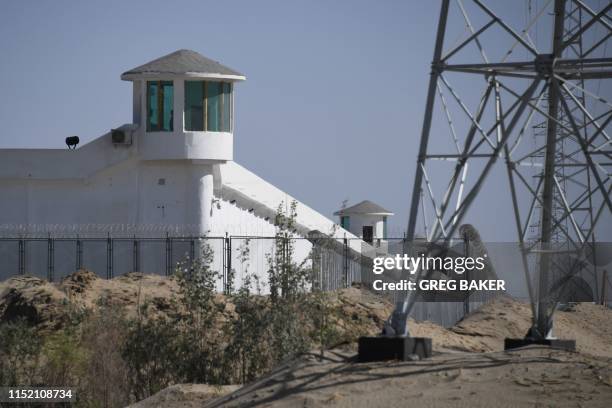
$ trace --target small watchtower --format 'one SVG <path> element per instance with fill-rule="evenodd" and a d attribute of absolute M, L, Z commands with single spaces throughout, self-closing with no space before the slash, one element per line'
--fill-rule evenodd
<path fill-rule="evenodd" d="M 340 225 L 345 229 L 367 242 L 371 244 L 375 241 L 387 239 L 387 225 L 388 217 L 395 214 L 373 202 L 368 200 L 365 200 L 355 205 L 338 210 L 333 214 L 339 216 Z"/>

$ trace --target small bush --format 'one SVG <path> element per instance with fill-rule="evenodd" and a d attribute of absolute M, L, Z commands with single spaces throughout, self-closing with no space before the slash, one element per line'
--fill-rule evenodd
<path fill-rule="evenodd" d="M 148 397 L 175 382 L 177 378 L 178 365 L 183 361 L 178 351 L 179 336 L 177 336 L 175 323 L 165 318 L 149 319 L 145 315 L 142 319 L 130 321 L 127 328 L 127 332 L 124 343 L 121 349 L 121 354 L 127 369 L 127 383 L 130 395 L 135 400 L 140 400 Z"/>
<path fill-rule="evenodd" d="M 50 386 L 76 386 L 80 381 L 82 370 L 86 363 L 87 357 L 86 352 L 82 349 L 78 335 L 74 328 L 59 331 L 46 336 L 42 351 L 42 356 L 44 363 L 41 369 L 41 379 L 43 384 Z"/>
<path fill-rule="evenodd" d="M 128 384 L 129 378 L 127 365 L 121 354 L 124 346 L 127 333 L 128 322 L 122 309 L 103 299 L 99 304 L 96 312 L 91 314 L 83 323 L 81 334 L 81 347 L 87 357 L 83 368 L 78 397 L 93 406 L 116 407 L 129 405 L 130 400 L 130 392 Z"/>
<path fill-rule="evenodd" d="M 5 386 L 12 386 L 36 384 L 38 381 L 40 352 L 42 348 L 42 341 L 36 330 L 29 325 L 27 321 L 25 319 L 12 322 L 8 322 L 0 324 L 0 385 Z"/>

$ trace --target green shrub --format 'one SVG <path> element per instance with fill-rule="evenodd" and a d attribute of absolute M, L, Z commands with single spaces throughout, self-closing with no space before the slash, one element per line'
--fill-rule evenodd
<path fill-rule="evenodd" d="M 129 322 L 124 343 L 121 350 L 121 354 L 127 369 L 127 381 L 131 396 L 136 400 L 140 400 L 150 396 L 177 381 L 176 374 L 183 358 L 178 351 L 178 339 L 175 322 L 165 318 L 150 319 L 144 318 Z"/>
<path fill-rule="evenodd" d="M 106 298 L 99 302 L 96 313 L 91 313 L 83 323 L 81 329 L 81 347 L 87 357 L 81 372 L 81 380 L 77 396 L 78 400 L 88 406 L 113 407 L 123 407 L 130 403 L 130 391 L 128 385 L 129 376 L 127 366 L 121 354 L 127 333 L 128 322 L 125 316 L 125 311 L 120 307 L 111 304 Z"/>
<path fill-rule="evenodd" d="M 73 328 L 69 328 L 49 334 L 45 339 L 42 351 L 42 358 L 43 364 L 41 368 L 41 372 L 42 382 L 47 386 L 74 386 L 78 385 L 85 364 L 88 356 L 81 346 L 79 337 L 77 333 Z"/>
<path fill-rule="evenodd" d="M 32 385 L 38 383 L 39 365 L 39 360 L 42 347 L 42 341 L 35 328 L 31 327 L 25 319 L 0 324 L 0 385 L 5 386 Z"/>

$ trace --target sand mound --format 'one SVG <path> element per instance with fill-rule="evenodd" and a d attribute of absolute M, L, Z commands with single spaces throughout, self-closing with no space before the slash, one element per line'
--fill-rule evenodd
<path fill-rule="evenodd" d="M 440 350 L 447 349 L 488 352 L 503 349 L 504 339 L 508 337 L 520 338 L 525 336 L 531 324 L 531 309 L 529 305 L 515 300 L 506 296 L 502 296 L 476 310 L 450 329 L 444 329 L 436 325 L 425 323 L 419 323 L 411 326 L 413 335 L 418 336 L 426 336 L 434 338 L 434 348 Z M 592 304 L 582 303 L 574 306 L 570 311 L 556 311 L 555 316 L 553 334 L 559 338 L 576 339 L 578 351 L 601 356 L 612 357 L 612 311 L 602 306 Z"/>
<path fill-rule="evenodd" d="M 405 407 L 408 400 L 412 405 L 422 407 L 494 407 L 540 406 L 573 407 L 579 406 L 608 407 L 612 398 L 612 311 L 601 306 L 590 304 L 580 304 L 568 311 L 558 311 L 555 320 L 555 332 L 559 338 L 576 338 L 578 353 L 573 353 L 541 347 L 531 347 L 508 352 L 502 351 L 504 337 L 523 337 L 531 323 L 530 306 L 507 297 L 500 297 L 471 314 L 449 330 L 429 322 L 410 322 L 411 335 L 433 337 L 434 358 L 416 362 L 390 362 L 357 364 L 354 351 L 336 349 L 325 353 L 322 359 L 315 353 L 302 356 L 291 362 L 278 368 L 270 375 L 228 396 L 210 402 L 207 407 L 261 406 L 278 407 L 310 406 L 359 407 L 383 406 L 388 407 Z"/>
<path fill-rule="evenodd" d="M 14 277 L 0 284 L 0 322 L 24 318 L 43 329 L 57 329 L 66 321 L 69 308 L 94 308 L 102 301 L 124 307 L 128 316 L 135 316 L 139 306 L 146 305 L 152 317 L 160 314 L 173 315 L 180 312 L 174 300 L 179 296 L 179 289 L 175 278 L 138 273 L 132 273 L 109 280 L 99 278 L 90 271 L 80 270 L 55 285 L 34 277 L 24 276 Z M 449 330 L 429 322 L 410 322 L 410 335 L 433 338 L 434 351 L 454 350 L 480 352 L 502 350 L 505 337 L 523 337 L 531 324 L 531 311 L 529 305 L 505 296 L 501 296 L 472 313 Z M 361 335 L 374 335 L 379 333 L 385 321 L 393 309 L 393 305 L 385 299 L 359 287 L 353 287 L 328 293 L 329 306 L 332 313 L 331 322 L 343 338 L 356 338 Z M 556 311 L 554 332 L 557 337 L 576 339 L 579 351 L 595 355 L 612 357 L 612 311 L 600 306 L 586 303 L 577 305 L 569 311 Z M 224 305 L 224 314 L 233 314 L 234 307 L 224 295 L 218 295 L 217 302 Z"/>
<path fill-rule="evenodd" d="M 174 279 L 155 275 L 147 275 L 139 273 L 133 273 L 109 280 L 98 278 L 92 271 L 80 270 L 63 279 L 60 283 L 51 283 L 35 277 L 17 276 L 0 283 L 0 321 L 13 321 L 20 318 L 24 318 L 41 329 L 58 329 L 67 321 L 70 310 L 76 308 L 94 309 L 102 301 L 124 307 L 128 316 L 135 316 L 139 305 L 147 304 L 153 313 L 170 311 L 172 304 L 171 300 L 178 294 L 178 287 Z"/>
<path fill-rule="evenodd" d="M 18 319 L 24 319 L 33 325 L 39 325 L 53 329 L 59 327 L 63 324 L 64 306 L 67 301 L 65 294 L 62 291 L 40 279 L 27 276 L 14 277 L 5 282 L 0 284 L 0 321 L 14 321 Z"/>
<path fill-rule="evenodd" d="M 61 328 L 68 320 L 71 309 L 95 309 L 102 302 L 123 307 L 128 317 L 135 317 L 139 309 L 146 305 L 148 312 L 148 316 L 155 317 L 160 315 L 175 316 L 182 313 L 181 306 L 176 301 L 180 294 L 177 282 L 174 278 L 140 273 L 130 273 L 110 280 L 98 278 L 92 271 L 80 270 L 68 276 L 58 283 L 50 283 L 38 278 L 26 276 L 14 277 L 0 284 L 0 322 L 25 318 L 32 324 L 44 330 Z M 392 310 L 392 305 L 382 298 L 368 291 L 353 287 L 329 293 L 328 300 L 332 316 L 331 320 L 342 337 L 356 338 L 361 335 L 378 333 Z M 226 320 L 234 311 L 234 306 L 228 297 L 219 294 L 216 299 L 217 303 L 223 306 L 220 321 Z"/>

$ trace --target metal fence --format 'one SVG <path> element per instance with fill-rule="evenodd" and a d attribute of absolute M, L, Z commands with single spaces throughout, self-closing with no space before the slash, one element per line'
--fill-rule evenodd
<path fill-rule="evenodd" d="M 234 288 L 239 287 L 247 273 L 256 274 L 265 285 L 265 276 L 270 267 L 270 261 L 278 247 L 278 237 L 228 236 L 220 237 L 172 236 L 168 234 L 162 237 L 90 236 L 63 236 L 16 236 L 0 238 L 0 281 L 16 275 L 31 275 L 56 282 L 79 269 L 91 270 L 99 276 L 108 279 L 132 272 L 166 275 L 172 275 L 176 268 L 197 258 L 202 245 L 208 245 L 212 253 L 212 268 L 219 272 L 218 291 L 227 291 L 230 277 L 234 278 Z M 327 291 L 348 287 L 358 282 L 368 289 L 377 277 L 372 271 L 372 253 L 365 255 L 359 246 L 362 240 L 338 239 L 321 236 L 311 236 L 307 238 L 297 237 L 286 239 L 286 245 L 293 245 L 294 262 L 310 271 L 312 288 Z M 417 302 L 411 316 L 417 320 L 429 320 L 445 326 L 454 325 L 467 312 L 492 299 L 492 296 L 480 297 L 463 302 Z M 397 303 L 405 293 L 399 292 L 381 293 Z M 375 252 L 383 249 L 376 241 L 371 249 Z"/>
<path fill-rule="evenodd" d="M 101 277 L 109 279 L 130 272 L 138 271 L 169 276 L 177 263 L 187 256 L 195 257 L 195 245 L 198 239 L 179 237 L 147 238 L 138 237 L 130 238 L 109 237 L 105 238 L 92 237 L 56 238 L 52 237 L 44 238 L 0 238 L 0 257 L 3 261 L 0 271 L 0 278 L 5 279 L 11 276 L 27 274 L 53 281 L 57 281 L 78 269 L 89 269 Z M 222 246 L 226 241 L 222 238 L 205 238 L 209 245 Z"/>

